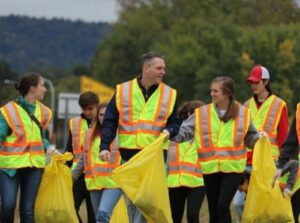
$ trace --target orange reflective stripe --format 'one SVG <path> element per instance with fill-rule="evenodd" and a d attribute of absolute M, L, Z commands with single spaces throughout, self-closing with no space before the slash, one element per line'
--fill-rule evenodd
<path fill-rule="evenodd" d="M 172 101 L 173 93 L 172 89 L 163 84 L 160 84 L 160 97 L 157 110 L 156 115 L 154 120 L 157 120 L 157 124 L 164 125 L 168 117 L 168 113 L 170 109 Z"/>
<path fill-rule="evenodd" d="M 296 115 L 296 129 L 298 141 L 299 146 L 300 144 L 300 103 L 297 104 Z M 300 151 L 299 149 L 299 153 L 300 155 Z"/>
<path fill-rule="evenodd" d="M 120 112 L 119 110 L 120 118 L 121 120 L 125 122 L 132 122 L 133 118 L 133 113 L 132 109 L 133 105 L 132 103 L 133 81 L 128 81 L 130 82 L 125 82 L 125 83 L 120 85 L 120 97 L 119 106 Z"/>
<path fill-rule="evenodd" d="M 39 103 L 40 107 L 41 118 L 40 121 L 41 124 L 43 129 L 45 129 L 48 124 L 48 123 L 50 120 L 50 115 L 51 115 L 49 111 L 48 112 L 48 108 L 41 103 Z"/>
<path fill-rule="evenodd" d="M 174 164 L 178 164 L 179 158 L 179 144 L 172 141 L 171 141 L 168 149 L 169 153 L 169 161 L 170 165 Z"/>
<path fill-rule="evenodd" d="M 275 128 L 276 120 L 278 120 L 278 119 L 280 115 L 281 108 L 283 107 L 283 104 L 279 98 L 274 97 L 274 99 L 269 109 L 266 117 L 267 117 L 265 122 L 263 126 L 263 130 L 269 133 L 273 132 Z"/>
<path fill-rule="evenodd" d="M 236 118 L 235 122 L 234 123 L 234 136 L 233 134 L 234 140 L 234 146 L 236 146 L 236 147 L 242 144 L 243 139 L 244 141 L 243 137 L 245 134 L 247 125 L 247 120 L 246 118 L 248 114 L 248 110 L 243 106 L 239 106 L 239 114 Z"/>
<path fill-rule="evenodd" d="M 21 144 L 25 144 L 26 142 L 26 133 L 23 122 L 21 120 L 20 113 L 19 115 L 18 109 L 16 103 L 12 102 L 4 106 L 3 109 L 4 109 L 8 119 L 9 119 L 10 124 L 11 122 L 10 126 L 16 135 L 16 143 Z"/>
<path fill-rule="evenodd" d="M 169 174 L 187 173 L 188 173 L 195 176 L 202 176 L 202 172 L 198 166 L 190 164 L 191 163 L 181 163 L 178 165 L 173 165 L 169 166 Z"/>

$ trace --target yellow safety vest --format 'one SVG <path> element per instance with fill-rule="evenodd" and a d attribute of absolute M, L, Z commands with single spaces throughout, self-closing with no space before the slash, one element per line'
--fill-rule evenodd
<path fill-rule="evenodd" d="M 209 104 L 201 107 L 195 110 L 195 142 L 198 148 L 198 154 L 203 174 L 209 174 L 219 172 L 242 172 L 245 170 L 246 162 L 246 149 L 244 143 L 244 139 L 250 124 L 250 115 L 248 109 L 240 104 L 239 107 L 239 112 L 236 118 L 225 122 L 220 119 L 213 104 Z"/>
<path fill-rule="evenodd" d="M 30 167 L 43 168 L 45 165 L 45 161 L 44 148 L 40 130 L 36 123 L 31 119 L 26 111 L 19 105 L 15 102 L 12 101 L 3 106 L 0 110 L 12 133 L 5 138 L 0 149 L 0 168 L 18 169 L 19 168 Z M 34 115 L 40 123 L 42 127 L 42 129 L 46 129 L 51 119 L 52 115 L 51 110 L 40 102 L 36 100 L 36 107 L 35 105 Z"/>
<path fill-rule="evenodd" d="M 299 146 L 300 148 L 300 103 L 297 104 L 296 115 L 296 129 L 298 141 Z M 298 171 L 298 172 L 296 180 L 296 182 L 293 188 L 293 192 L 296 192 L 300 187 L 300 165 Z M 300 150 L 299 148 L 298 156 L 298 160 L 300 160 Z"/>
<path fill-rule="evenodd" d="M 202 174 L 198 160 L 197 148 L 194 143 L 186 142 L 180 143 L 170 142 L 168 153 L 168 169 L 167 184 L 169 188 L 175 187 L 179 187 L 183 186 L 190 187 L 195 187 L 204 186 Z"/>
<path fill-rule="evenodd" d="M 73 162 L 72 169 L 75 167 L 78 161 L 79 157 L 82 152 L 81 150 L 85 135 L 85 134 L 88 129 L 88 125 L 87 120 L 83 119 L 80 115 L 79 117 L 72 118 L 69 123 L 72 139 L 73 158 Z"/>
<path fill-rule="evenodd" d="M 173 110 L 176 98 L 176 91 L 170 87 L 162 83 L 158 87 L 146 103 L 142 91 L 138 84 L 137 79 L 134 79 L 117 86 L 116 97 L 116 104 L 119 114 L 119 126 L 118 130 L 119 144 L 119 148 L 136 149 L 141 149 L 148 145 L 156 139 L 165 127 L 168 118 L 171 114 Z M 167 150 L 168 145 L 166 142 L 162 147 Z"/>
<path fill-rule="evenodd" d="M 85 182 L 88 190 L 99 190 L 103 188 L 117 188 L 116 184 L 111 177 L 111 173 L 114 169 L 120 165 L 121 158 L 118 150 L 117 142 L 114 141 L 111 145 L 110 149 L 111 151 L 111 158 L 109 162 L 101 161 L 99 157 L 99 153 L 100 137 L 95 137 L 94 140 L 92 139 L 93 133 L 95 128 L 93 127 L 87 130 L 83 145 L 84 174 L 85 178 Z"/>
<path fill-rule="evenodd" d="M 272 152 L 273 158 L 277 160 L 279 156 L 280 152 L 277 140 L 277 129 L 280 119 L 282 111 L 283 108 L 286 107 L 286 103 L 281 99 L 274 95 L 269 96 L 258 109 L 254 98 L 254 96 L 245 103 L 245 106 L 249 108 L 252 120 L 253 120 L 254 125 L 259 131 L 263 131 L 267 132 L 272 146 Z"/>

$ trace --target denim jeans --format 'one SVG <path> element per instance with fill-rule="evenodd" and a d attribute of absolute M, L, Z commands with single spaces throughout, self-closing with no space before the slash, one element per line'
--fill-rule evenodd
<path fill-rule="evenodd" d="M 97 214 L 97 222 L 104 223 L 109 223 L 113 210 L 120 198 L 122 194 L 122 193 L 121 189 L 117 188 L 112 188 L 108 189 L 104 189 L 102 195 L 100 205 Z"/>
<path fill-rule="evenodd" d="M 93 210 L 95 214 L 95 218 L 96 220 L 96 215 L 99 207 L 102 195 L 103 190 L 94 190 L 90 191 L 90 196 L 93 209 Z"/>
<path fill-rule="evenodd" d="M 0 171 L 0 183 L 1 211 L 1 222 L 10 223 L 14 223 L 14 213 L 16 205 L 17 195 L 18 189 L 20 185 L 20 208 L 19 206 L 20 214 L 20 218 L 22 223 L 34 223 L 34 208 L 36 197 L 40 183 L 43 171 L 43 169 L 33 168 L 22 168 L 17 170 L 17 172 L 12 178 L 4 172 Z"/>
<path fill-rule="evenodd" d="M 132 202 L 126 195 L 125 198 L 125 199 L 127 207 L 128 214 L 129 220 L 130 223 L 148 223 L 142 214 L 142 213 Z"/>

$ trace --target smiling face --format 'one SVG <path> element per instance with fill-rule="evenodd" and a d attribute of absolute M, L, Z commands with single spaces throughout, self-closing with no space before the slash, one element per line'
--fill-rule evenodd
<path fill-rule="evenodd" d="M 229 99 L 229 96 L 223 93 L 223 83 L 221 82 L 213 82 L 211 85 L 210 93 L 212 100 L 212 102 L 216 105 L 222 105 L 228 103 Z"/>
<path fill-rule="evenodd" d="M 33 97 L 37 100 L 42 100 L 44 97 L 45 92 L 47 91 L 45 85 L 44 79 L 41 77 L 40 76 L 37 86 L 31 86 L 29 92 L 29 93 L 33 95 Z"/>
<path fill-rule="evenodd" d="M 156 57 L 144 64 L 143 69 L 143 79 L 147 81 L 147 84 L 150 86 L 156 84 L 160 84 L 165 74 L 165 66 L 166 68 L 165 61 L 161 58 Z"/>

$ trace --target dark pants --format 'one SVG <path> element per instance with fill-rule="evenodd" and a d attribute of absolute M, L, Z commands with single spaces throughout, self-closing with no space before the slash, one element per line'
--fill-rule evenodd
<path fill-rule="evenodd" d="M 298 220 L 300 213 L 300 189 L 298 189 L 293 195 L 291 198 L 291 200 L 293 212 L 294 219 L 295 223 L 299 223 L 299 220 Z"/>
<path fill-rule="evenodd" d="M 80 205 L 81 205 L 84 199 L 85 199 L 87 208 L 87 217 L 88 223 L 96 223 L 95 216 L 92 205 L 89 192 L 86 187 L 85 180 L 84 181 L 84 176 L 83 174 L 74 182 L 73 187 L 73 191 L 75 207 L 79 222 L 81 223 L 83 222 L 79 214 Z"/>
<path fill-rule="evenodd" d="M 208 202 L 209 211 L 210 219 L 209 223 L 231 223 L 230 204 L 237 190 L 242 178 L 242 173 L 213 173 L 215 174 L 203 175 L 205 187 L 206 194 Z"/>
<path fill-rule="evenodd" d="M 18 189 L 20 185 L 20 202 L 19 206 L 20 214 L 20 219 L 22 223 L 34 223 L 34 208 L 36 197 L 40 183 L 43 171 L 43 169 L 33 168 L 21 168 L 23 169 L 18 169 L 16 174 L 12 178 L 4 172 L 0 171 L 0 178 L 1 188 L 0 192 L 1 202 L 1 223 L 14 223 L 14 213 L 16 205 Z"/>
<path fill-rule="evenodd" d="M 193 188 L 185 187 L 169 188 L 169 194 L 170 202 L 172 217 L 174 223 L 181 223 L 182 221 L 186 200 L 187 202 L 187 217 L 188 223 L 199 223 L 199 214 L 200 210 L 205 194 L 205 190 L 204 186 L 200 186 L 202 187 L 197 187 Z"/>

